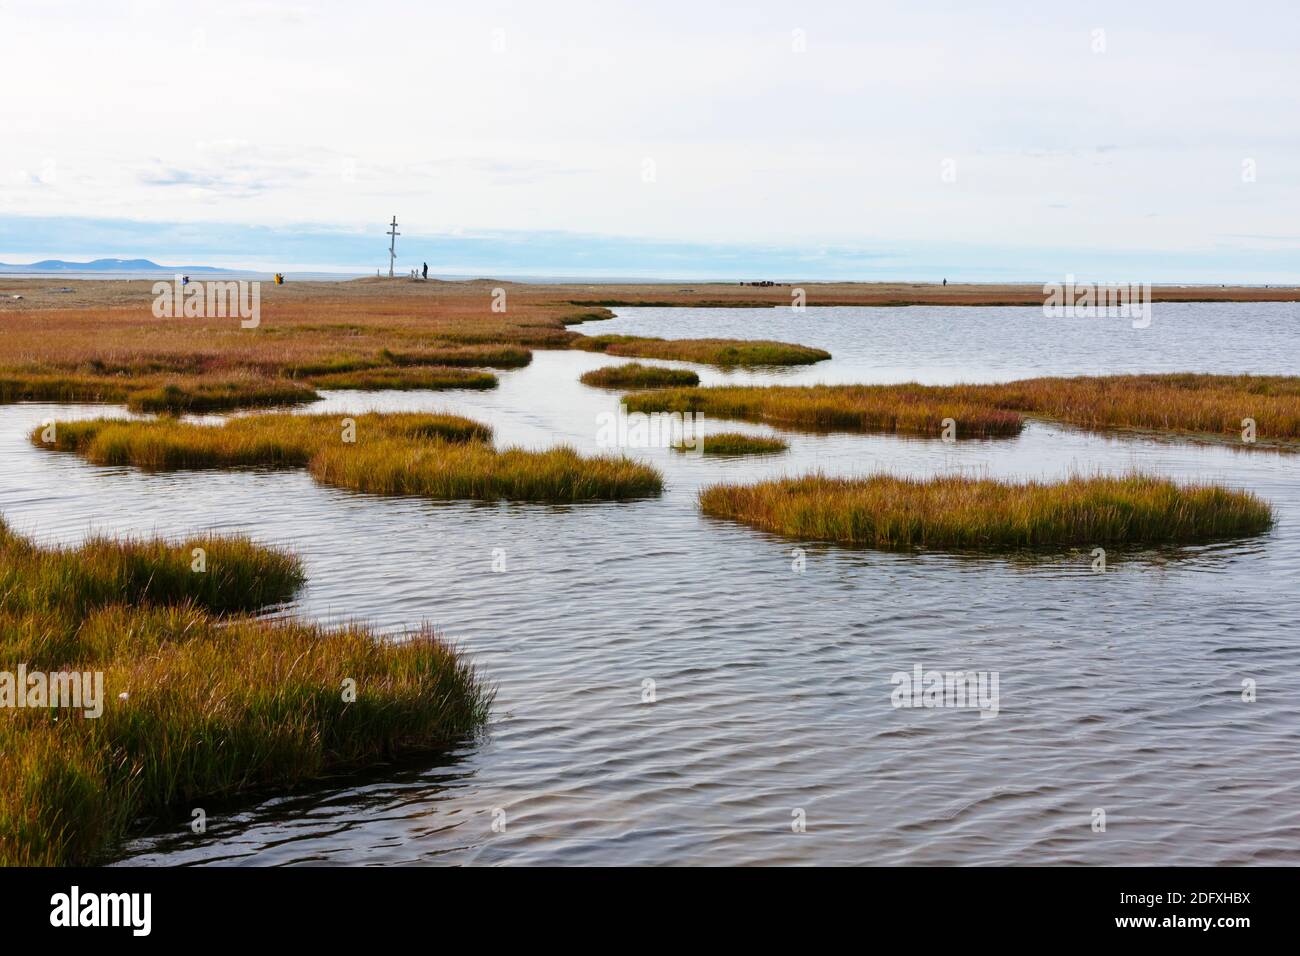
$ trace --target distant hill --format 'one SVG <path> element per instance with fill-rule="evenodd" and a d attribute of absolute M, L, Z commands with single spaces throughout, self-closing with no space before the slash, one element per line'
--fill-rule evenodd
<path fill-rule="evenodd" d="M 62 260 L 44 260 L 28 264 L 12 264 L 0 263 L 0 273 L 158 273 L 162 274 L 181 273 L 226 273 L 233 270 L 202 266 L 164 266 L 147 259 L 123 259 L 105 258 L 86 262 L 73 262 Z"/>

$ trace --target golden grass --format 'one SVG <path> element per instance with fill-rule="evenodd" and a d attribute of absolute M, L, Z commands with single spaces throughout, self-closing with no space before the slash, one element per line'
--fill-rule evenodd
<path fill-rule="evenodd" d="M 1255 420 L 1257 442 L 1264 445 L 1300 442 L 1300 377 L 1199 374 L 1195 373 L 1032 379 L 992 385 L 925 386 L 913 382 L 895 385 L 725 386 L 628 395 L 626 402 L 629 411 L 698 411 L 712 416 L 812 429 L 941 435 L 943 418 L 954 419 L 956 439 L 1018 435 L 1026 415 L 1097 429 L 1128 428 L 1239 439 L 1246 417 Z"/>
<path fill-rule="evenodd" d="M 690 370 L 656 366 L 649 366 L 634 362 L 621 365 L 604 367 L 583 373 L 580 377 L 581 382 L 589 386 L 611 388 L 637 388 L 691 387 L 699 384 L 698 374 Z"/>
<path fill-rule="evenodd" d="M 566 325 L 574 325 L 592 321 L 602 321 L 612 319 L 616 317 L 615 313 L 608 309 L 603 307 L 580 312 L 565 316 L 562 321 Z"/>
<path fill-rule="evenodd" d="M 1032 415 L 1094 429 L 1131 428 L 1180 433 L 1240 437 L 1245 417 L 1256 422 L 1256 439 L 1260 442 L 1300 442 L 1300 377 L 1175 373 L 1091 377 L 1041 378 L 996 385 L 970 387 L 974 399 Z"/>
<path fill-rule="evenodd" d="M 303 385 L 251 373 L 226 373 L 206 378 L 145 373 L 137 376 L 29 372 L 0 375 L 0 402 L 34 401 L 57 402 L 124 402 L 131 410 L 139 412 L 196 413 L 258 407 L 288 406 L 308 403 L 320 399 L 316 393 Z"/>
<path fill-rule="evenodd" d="M 406 390 L 489 389 L 497 387 L 498 381 L 493 373 L 459 368 L 413 366 L 371 369 L 312 376 L 308 379 L 314 387 L 325 389 L 350 389 L 373 390 L 395 389 Z"/>
<path fill-rule="evenodd" d="M 351 416 L 333 415 L 260 415 L 231 418 L 219 426 L 198 425 L 165 418 L 148 421 L 105 418 L 54 423 L 52 443 L 46 442 L 47 427 L 37 426 L 31 434 L 32 443 L 43 448 L 74 452 L 94 463 L 105 465 L 130 465 L 153 471 L 260 466 L 279 468 L 304 468 L 323 446 L 344 441 L 346 422 L 352 422 L 356 441 L 390 440 L 456 442 L 490 442 L 493 433 L 487 426 L 459 416 L 424 413 L 370 413 Z"/>
<path fill-rule="evenodd" d="M 703 455 L 730 456 L 772 454 L 786 451 L 789 447 L 787 442 L 778 438 L 731 432 L 696 436 L 695 441 L 700 443 Z M 691 451 L 695 449 L 682 441 L 672 446 L 676 451 Z"/>
<path fill-rule="evenodd" d="M 51 296 L 16 279 L 12 284 L 27 291 L 23 300 L 0 299 L 5 333 L 0 339 L 0 402 L 30 401 L 130 402 L 132 394 L 142 393 L 132 408 L 173 413 L 234 410 L 311 401 L 318 397 L 312 388 L 387 389 L 490 388 L 495 381 L 484 371 L 456 374 L 438 369 L 520 368 L 531 361 L 530 348 L 606 351 L 618 355 L 685 359 L 721 366 L 805 364 L 829 357 L 823 351 L 790 344 L 709 339 L 680 341 L 624 336 L 586 336 L 567 326 L 614 317 L 607 309 L 577 305 L 573 287 L 528 286 L 505 282 L 416 283 L 369 279 L 343 283 L 298 283 L 263 287 L 261 321 L 256 328 L 243 329 L 236 319 L 154 318 L 152 282 L 71 283 L 72 294 Z M 497 311 L 498 289 L 509 295 L 506 311 Z"/>
<path fill-rule="evenodd" d="M 446 499 L 467 499 L 531 501 L 569 501 L 626 499 L 656 495 L 662 491 L 662 479 L 657 470 L 624 457 L 606 456 L 584 457 L 572 448 L 562 446 L 539 452 L 515 448 L 498 451 L 480 442 L 451 446 L 420 445 L 405 441 L 380 440 L 357 446 L 327 445 L 317 453 L 308 468 L 319 482 L 356 491 L 384 495 L 407 495 Z"/>
<path fill-rule="evenodd" d="M 734 367 L 789 366 L 812 364 L 832 357 L 829 352 L 811 347 L 767 340 L 699 339 L 668 340 L 650 337 L 618 335 L 601 335 L 575 339 L 571 347 L 618 356 L 687 361 L 727 368 Z"/>
<path fill-rule="evenodd" d="M 252 791 L 290 787 L 314 778 L 448 745 L 476 731 L 486 718 L 492 695 L 457 652 L 426 627 L 398 643 L 356 625 L 329 630 L 292 622 L 271 622 L 222 614 L 288 598 L 303 580 L 296 558 L 240 539 L 200 538 L 184 542 L 95 540 L 80 548 L 43 549 L 15 535 L 0 520 L 0 670 L 102 672 L 101 715 L 45 706 L 6 709 L 0 720 L 0 865 L 65 865 L 103 862 L 145 816 L 187 815 L 190 809 Z M 206 571 L 192 571 L 192 547 L 206 548 Z M 354 680 L 355 700 L 346 699 L 342 688 Z"/>
<path fill-rule="evenodd" d="M 913 384 L 904 386 L 724 386 L 639 393 L 626 396 L 625 403 L 629 411 L 649 412 L 664 411 L 699 412 L 716 418 L 735 419 L 820 430 L 838 430 L 913 434 L 938 437 L 944 432 L 944 419 L 953 418 L 956 438 L 980 438 L 1017 436 L 1024 424 L 1019 412 L 985 407 Z"/>
<path fill-rule="evenodd" d="M 213 612 L 250 611 L 289 599 L 304 581 L 300 562 L 290 554 L 255 544 L 247 538 L 202 536 L 180 541 L 93 538 L 74 548 L 42 548 L 15 534 L 0 519 L 0 591 L 6 611 L 63 611 L 80 616 L 91 608 L 119 602 L 131 605 L 193 603 Z M 26 646 L 27 659 L 44 664 L 54 663 L 46 647 Z M 201 574 L 193 571 L 194 551 L 202 548 L 206 567 Z"/>
<path fill-rule="evenodd" d="M 584 457 L 567 447 L 538 451 L 492 448 L 490 428 L 454 415 L 372 413 L 345 417 L 336 415 L 256 415 L 231 419 L 217 427 L 165 419 L 153 421 L 102 419 L 54 423 L 53 443 L 44 425 L 32 430 L 31 441 L 39 447 L 74 452 L 97 464 L 134 466 L 150 470 L 169 470 L 258 466 L 307 469 L 319 482 L 368 493 L 458 499 L 541 501 L 611 500 L 659 494 L 663 479 L 655 469 L 623 457 L 607 456 Z M 352 422 L 349 442 L 346 422 Z"/>
<path fill-rule="evenodd" d="M 162 387 L 172 375 L 206 378 L 248 374 L 291 379 L 401 364 L 382 358 L 382 350 L 426 364 L 462 365 L 456 347 L 586 349 L 633 357 L 686 359 L 725 367 L 810 362 L 828 357 L 824 351 L 785 344 L 718 340 L 674 341 L 624 336 L 585 336 L 566 326 L 613 316 L 600 304 L 738 307 L 789 306 L 791 286 L 759 287 L 734 283 L 698 283 L 684 289 L 661 285 L 527 285 L 495 281 L 413 283 L 401 280 L 368 279 L 342 283 L 301 282 L 263 287 L 261 324 L 244 330 L 236 320 L 155 319 L 151 312 L 153 282 L 67 281 L 72 294 L 51 294 L 48 281 L 0 278 L 0 285 L 24 297 L 19 301 L 0 295 L 5 334 L 0 337 L 0 401 L 125 401 L 129 391 Z M 1042 304 L 1041 286 L 980 286 L 872 283 L 803 283 L 810 305 L 891 305 L 923 303 L 958 305 Z M 1292 288 L 1155 287 L 1156 301 L 1295 301 L 1300 293 Z M 506 312 L 494 311 L 499 288 L 509 293 Z M 422 354 L 448 349 L 445 359 L 422 358 Z M 482 358 L 485 367 L 506 367 L 492 358 Z"/>
<path fill-rule="evenodd" d="M 356 310 L 362 302 L 382 302 L 400 316 L 417 319 L 439 333 L 465 315 L 480 315 L 484 321 L 516 326 L 543 322 L 572 323 L 614 317 L 607 307 L 791 308 L 794 288 L 803 288 L 809 308 L 825 306 L 893 307 L 911 305 L 982 306 L 1043 306 L 1043 283 L 963 285 L 959 283 L 801 282 L 762 287 L 733 282 L 692 283 L 684 287 L 662 284 L 519 283 L 494 280 L 412 282 L 402 279 L 367 278 L 348 282 L 291 282 L 281 287 L 262 285 L 262 327 L 283 321 L 290 310 L 302 312 L 304 324 L 325 324 L 318 316 L 338 310 Z M 103 282 L 59 279 L 59 286 L 72 292 L 59 293 L 48 279 L 21 279 L 0 275 L 0 301 L 0 313 L 12 315 L 51 310 L 141 310 L 147 315 L 153 297 L 151 280 Z M 1300 302 L 1300 286 L 1168 286 L 1156 285 L 1152 289 L 1153 302 L 1253 301 Z M 509 301 L 507 313 L 491 312 L 495 288 L 507 290 Z M 188 324 L 210 330 L 216 323 L 190 319 Z M 22 301 L 11 300 L 9 294 L 22 293 Z"/>
<path fill-rule="evenodd" d="M 189 378 L 171 381 L 156 387 L 130 391 L 126 397 L 127 408 L 135 412 L 176 414 L 216 412 L 240 409 L 299 405 L 317 401 L 320 397 L 313 390 L 295 382 L 246 376 L 211 380 Z"/>
<path fill-rule="evenodd" d="M 9 403 L 24 401 L 63 402 L 124 402 L 129 394 L 129 384 L 122 380 L 103 376 L 50 373 L 42 371 L 0 373 L 0 402 Z"/>
<path fill-rule="evenodd" d="M 1272 508 L 1253 494 L 1212 485 L 1183 485 L 1151 476 L 1073 478 L 1057 482 L 1017 482 L 945 476 L 923 479 L 901 478 L 883 474 L 859 479 L 838 478 L 816 475 L 744 485 L 714 485 L 700 491 L 699 502 L 703 513 L 790 537 L 833 541 L 888 550 L 920 548 L 993 551 L 1028 549 L 1193 543 L 1263 533 L 1273 524 Z"/>
<path fill-rule="evenodd" d="M 396 352 L 386 348 L 380 351 L 379 358 L 387 363 L 400 366 L 417 365 L 432 365 L 450 367 L 498 368 L 503 369 L 524 367 L 531 363 L 532 355 L 528 349 L 509 345 L 444 345 L 424 347 L 413 351 Z"/>

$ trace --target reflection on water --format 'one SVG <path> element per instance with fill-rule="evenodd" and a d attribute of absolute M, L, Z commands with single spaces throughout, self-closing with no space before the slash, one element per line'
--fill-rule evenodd
<path fill-rule="evenodd" d="M 1297 456 L 1086 433 L 1032 422 L 1015 441 L 945 443 L 877 436 L 791 434 L 788 454 L 730 461 L 634 449 L 666 473 L 664 496 L 638 502 L 558 506 L 383 499 L 317 486 L 305 472 L 138 473 L 31 448 L 24 431 L 47 417 L 103 414 L 90 406 L 0 406 L 0 508 L 15 527 L 46 541 L 73 541 L 89 533 L 245 531 L 303 554 L 310 583 L 288 612 L 326 621 L 361 618 L 393 631 L 427 618 L 463 645 L 500 688 L 489 734 L 444 758 L 335 781 L 295 795 L 209 811 L 210 831 L 200 840 L 179 821 L 170 831 L 134 842 L 126 863 L 1157 863 L 1300 862 L 1300 704 L 1294 676 L 1300 663 L 1300 487 Z M 1032 477 L 1139 468 L 1183 479 L 1212 479 L 1257 491 L 1277 505 L 1279 525 L 1264 537 L 1187 549 L 1108 555 L 1109 571 L 1094 575 L 1087 551 L 1036 558 L 891 554 L 787 540 L 698 515 L 693 496 L 702 483 L 799 473 L 816 467 L 835 474 L 952 472 Z M 1027 309 L 637 310 L 585 331 L 779 338 L 829 348 L 835 360 L 795 372 L 701 373 L 705 381 L 997 380 L 1032 374 L 1171 369 L 1279 372 L 1300 352 L 1293 305 L 1158 305 L 1151 330 L 1049 319 Z M 580 372 L 619 360 L 584 353 L 538 352 L 530 368 L 504 373 L 494 393 L 335 393 L 309 410 L 452 409 L 493 424 L 500 444 L 596 446 L 597 414 L 617 408 L 618 394 L 579 385 Z M 1000 714 L 891 707 L 891 675 L 914 667 L 1000 672 Z M 709 429 L 772 432 L 761 425 L 709 422 Z M 492 573 L 493 548 L 506 549 L 507 572 Z M 1107 832 L 1092 832 L 1093 809 L 1106 809 Z M 1241 701 L 1244 678 L 1257 682 L 1257 702 Z M 806 552 L 804 573 L 791 570 L 796 544 Z M 655 703 L 642 703 L 644 680 L 654 680 Z M 792 830 L 795 810 L 805 813 L 806 833 Z"/>

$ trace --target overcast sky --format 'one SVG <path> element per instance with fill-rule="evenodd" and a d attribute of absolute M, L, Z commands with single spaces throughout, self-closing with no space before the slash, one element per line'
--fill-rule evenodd
<path fill-rule="evenodd" d="M 131 254 L 169 261 L 370 269 L 386 264 L 384 222 L 398 214 L 403 256 L 480 272 L 746 274 L 751 267 L 792 277 L 1033 277 L 1071 272 L 1103 278 L 1276 281 L 1300 279 L 1300 9 L 1293 3 L 948 3 L 462 2 L 79 2 L 0 0 L 0 261 Z"/>

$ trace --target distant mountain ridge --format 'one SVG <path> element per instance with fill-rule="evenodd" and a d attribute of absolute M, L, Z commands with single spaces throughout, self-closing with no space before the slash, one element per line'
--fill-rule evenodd
<path fill-rule="evenodd" d="M 110 273 L 114 272 L 131 273 L 157 273 L 161 274 L 184 273 L 226 273 L 234 270 L 203 266 L 164 266 L 147 259 L 127 259 L 104 258 L 86 262 L 74 262 L 62 260 L 44 260 L 28 264 L 14 264 L 0 263 L 0 273 Z"/>

